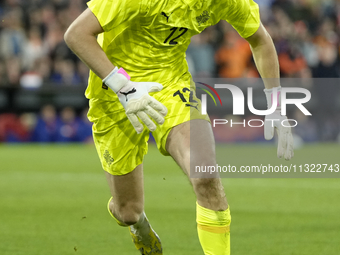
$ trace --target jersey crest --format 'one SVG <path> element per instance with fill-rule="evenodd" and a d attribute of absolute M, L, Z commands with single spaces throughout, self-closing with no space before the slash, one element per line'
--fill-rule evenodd
<path fill-rule="evenodd" d="M 202 14 L 196 17 L 196 21 L 198 22 L 198 25 L 204 24 L 205 22 L 209 20 L 210 16 L 209 12 L 206 9 Z"/>

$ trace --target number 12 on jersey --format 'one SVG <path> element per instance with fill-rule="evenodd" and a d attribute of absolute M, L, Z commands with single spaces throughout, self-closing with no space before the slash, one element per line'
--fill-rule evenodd
<path fill-rule="evenodd" d="M 182 32 L 179 35 L 174 38 L 170 40 L 170 38 L 173 36 L 176 31 L 177 31 L 178 27 L 174 27 L 170 29 L 172 31 L 169 36 L 165 39 L 164 43 L 167 43 L 169 39 L 170 41 L 169 42 L 170 45 L 175 45 L 179 43 L 175 41 L 175 40 L 184 35 L 188 30 L 188 29 L 183 27 L 179 28 L 179 32 Z"/>

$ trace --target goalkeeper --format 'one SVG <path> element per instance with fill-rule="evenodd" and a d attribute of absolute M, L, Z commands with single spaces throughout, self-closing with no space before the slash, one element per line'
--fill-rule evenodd
<path fill-rule="evenodd" d="M 141 254 L 163 254 L 160 239 L 150 225 L 144 211 L 143 176 L 143 158 L 147 151 L 147 142 L 151 131 L 162 154 L 171 156 L 189 177 L 190 173 L 190 164 L 203 166 L 215 165 L 215 147 L 212 129 L 207 116 L 201 114 L 200 101 L 195 95 L 195 87 L 185 59 L 185 52 L 192 36 L 201 32 L 207 27 L 216 24 L 222 19 L 230 23 L 250 44 L 257 67 L 262 78 L 277 78 L 270 81 L 265 79 L 265 90 L 269 108 L 278 94 L 279 88 L 273 91 L 273 87 L 279 87 L 279 69 L 277 57 L 271 38 L 261 24 L 257 4 L 251 0 L 222 0 L 218 1 L 206 0 L 91 0 L 88 4 L 88 8 L 72 23 L 65 35 L 65 41 L 72 50 L 91 70 L 86 95 L 90 105 L 88 116 L 93 125 L 93 135 L 96 148 L 107 177 L 112 196 L 108 204 L 110 214 L 122 226 L 128 226 L 135 245 Z M 205 254 L 216 255 L 230 255 L 230 213 L 223 187 L 219 178 L 190 178 L 196 196 L 197 228 L 200 243 Z M 273 123 L 279 134 L 278 156 L 290 159 L 293 155 L 291 130 L 280 126 L 280 120 L 287 118 L 279 114 L 279 108 L 269 119 L 278 119 Z M 271 121 L 266 121 L 265 138 L 272 139 L 274 132 Z M 190 147 L 190 135 L 197 137 L 195 147 Z M 190 133 L 190 125 L 195 125 L 195 130 Z"/>

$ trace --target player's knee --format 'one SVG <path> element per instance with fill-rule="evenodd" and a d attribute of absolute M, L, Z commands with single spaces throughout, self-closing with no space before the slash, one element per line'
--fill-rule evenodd
<path fill-rule="evenodd" d="M 141 214 L 143 213 L 143 209 L 141 205 L 130 203 L 117 207 L 116 210 L 119 216 L 119 220 L 124 224 L 129 225 L 133 225 L 137 223 L 140 218 Z"/>

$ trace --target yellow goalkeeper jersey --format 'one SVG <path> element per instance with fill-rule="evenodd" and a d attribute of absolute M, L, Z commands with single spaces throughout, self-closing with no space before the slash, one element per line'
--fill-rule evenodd
<path fill-rule="evenodd" d="M 257 4 L 251 0 L 91 0 L 87 5 L 97 18 L 105 32 L 98 35 L 98 42 L 114 66 L 123 67 L 130 76 L 132 81 L 138 82 L 143 81 L 158 82 L 165 86 L 175 86 L 181 77 L 189 75 L 185 52 L 193 35 L 200 33 L 207 27 L 217 23 L 221 20 L 225 20 L 232 25 L 243 38 L 247 38 L 256 32 L 260 24 L 259 9 Z M 104 100 L 118 100 L 114 92 L 102 85 L 102 80 L 90 70 L 89 84 L 85 94 L 87 98 L 96 98 Z"/>

